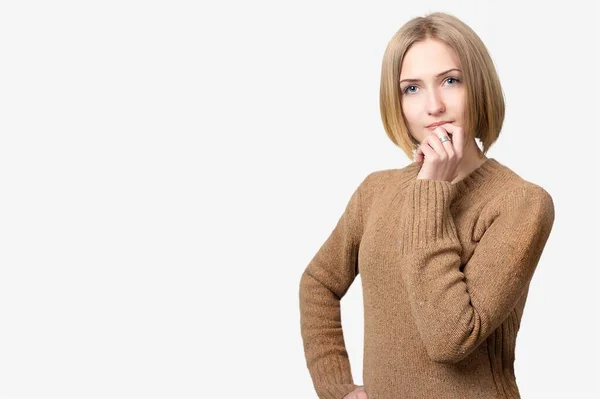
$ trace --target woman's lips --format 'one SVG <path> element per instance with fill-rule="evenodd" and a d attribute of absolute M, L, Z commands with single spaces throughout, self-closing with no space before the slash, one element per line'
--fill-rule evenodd
<path fill-rule="evenodd" d="M 427 127 L 428 129 L 432 130 L 441 125 L 448 123 L 452 123 L 452 121 L 445 121 L 431 125 Z"/>

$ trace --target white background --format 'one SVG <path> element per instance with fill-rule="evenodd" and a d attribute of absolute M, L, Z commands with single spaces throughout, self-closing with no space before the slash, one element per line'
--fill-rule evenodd
<path fill-rule="evenodd" d="M 332 230 L 356 186 L 373 170 L 405 167 L 410 161 L 385 135 L 379 115 L 379 78 L 384 49 L 395 32 L 408 20 L 431 11 L 448 11 L 470 25 L 483 39 L 496 65 L 507 101 L 506 117 L 500 139 L 487 154 L 552 194 L 557 218 L 534 278 L 517 343 L 516 375 L 523 398 L 597 398 L 598 358 L 598 152 L 598 10 L 596 1 L 538 2 L 446 1 L 2 1 L 0 14 L 0 397 L 58 398 L 194 397 L 227 398 L 316 398 L 305 362 L 299 326 L 298 290 L 301 273 Z M 342 302 L 342 318 L 355 381 L 362 384 L 362 295 L 359 277 Z"/>

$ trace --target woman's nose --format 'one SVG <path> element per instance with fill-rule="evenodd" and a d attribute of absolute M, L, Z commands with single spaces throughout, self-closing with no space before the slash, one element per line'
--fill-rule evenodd
<path fill-rule="evenodd" d="M 442 112 L 445 110 L 445 106 L 440 95 L 434 90 L 428 94 L 426 109 L 429 114 L 437 114 Z"/>

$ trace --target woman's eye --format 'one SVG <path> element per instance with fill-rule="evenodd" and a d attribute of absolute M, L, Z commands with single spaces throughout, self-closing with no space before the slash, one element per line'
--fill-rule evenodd
<path fill-rule="evenodd" d="M 409 85 L 402 91 L 406 94 L 411 94 L 416 92 L 414 91 L 409 90 L 412 88 L 416 88 L 416 86 L 414 85 Z M 454 81 L 456 82 L 450 85 L 453 85 L 457 83 L 461 81 L 458 78 L 450 77 L 445 80 L 447 81 L 451 80 Z"/>
<path fill-rule="evenodd" d="M 413 85 L 409 85 L 411 86 L 407 86 L 404 90 L 404 93 L 408 94 L 410 93 L 414 93 L 408 90 L 412 87 L 417 87 Z"/>

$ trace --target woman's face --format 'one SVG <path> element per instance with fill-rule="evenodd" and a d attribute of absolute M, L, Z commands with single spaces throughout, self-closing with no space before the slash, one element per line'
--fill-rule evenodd
<path fill-rule="evenodd" d="M 432 39 L 428 39 L 421 42 L 414 43 L 407 52 L 401 66 L 400 81 L 400 89 L 402 110 L 410 132 L 413 137 L 420 142 L 426 137 L 433 133 L 433 128 L 427 126 L 435 122 L 446 121 L 450 122 L 462 128 L 466 93 L 463 81 L 458 58 L 452 49 L 442 42 Z"/>

